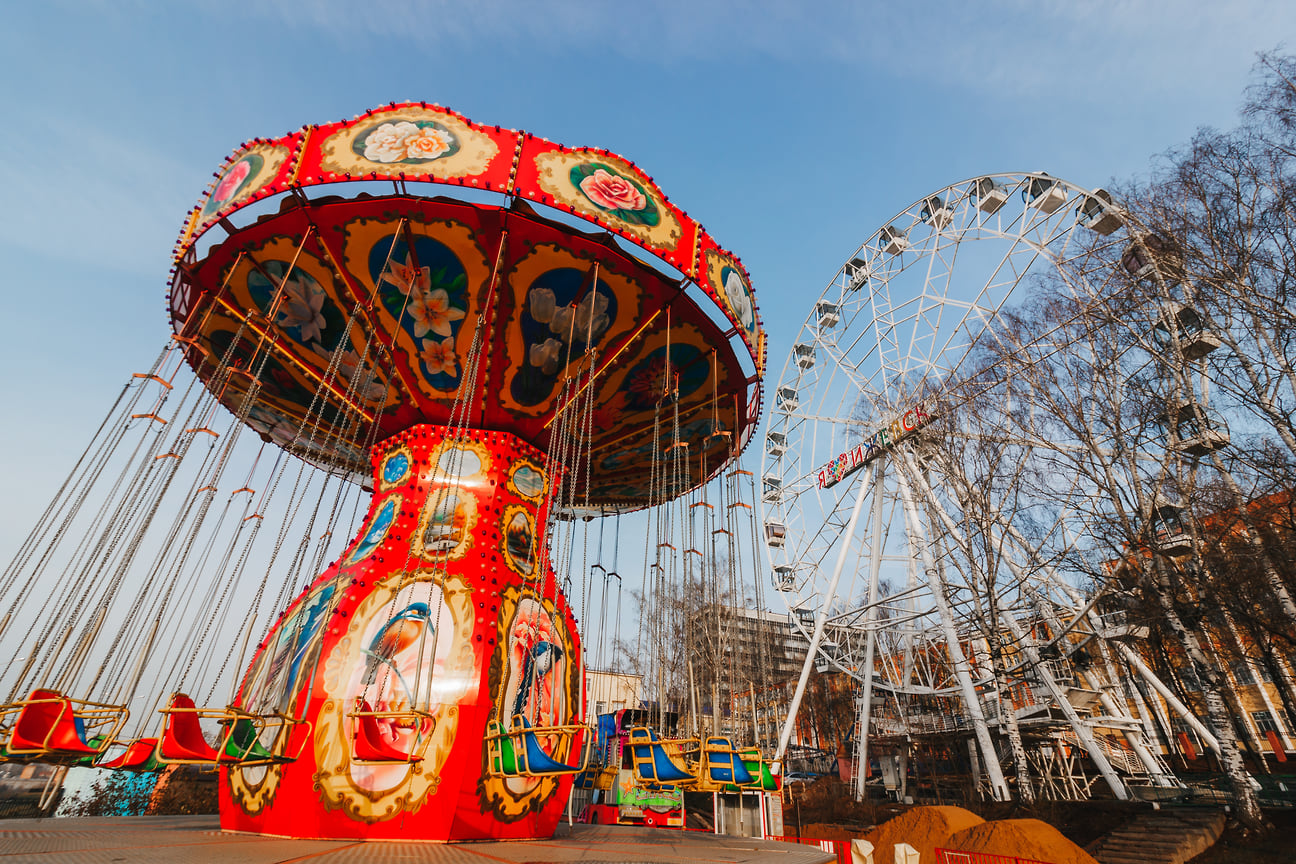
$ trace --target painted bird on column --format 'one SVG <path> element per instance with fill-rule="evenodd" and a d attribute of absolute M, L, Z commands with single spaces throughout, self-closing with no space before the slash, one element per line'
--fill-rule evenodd
<path fill-rule="evenodd" d="M 524 657 L 521 679 L 518 692 L 514 702 L 512 715 L 524 714 L 531 695 L 534 681 L 549 673 L 564 653 L 560 645 L 546 640 L 542 640 L 534 644 Z"/>
<path fill-rule="evenodd" d="M 435 634 L 435 628 L 431 622 L 431 614 L 428 605 L 422 601 L 410 604 L 395 615 L 377 632 L 363 653 L 367 655 L 364 680 L 368 684 L 374 682 L 380 665 L 385 665 L 394 673 L 404 689 L 411 705 L 414 701 L 413 694 L 394 662 L 395 657 L 402 651 L 421 640 L 431 639 Z"/>

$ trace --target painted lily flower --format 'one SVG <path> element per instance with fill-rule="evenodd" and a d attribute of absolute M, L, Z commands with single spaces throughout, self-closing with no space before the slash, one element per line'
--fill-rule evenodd
<path fill-rule="evenodd" d="M 414 267 L 412 260 L 413 256 L 407 253 L 405 261 L 401 262 L 392 261 L 386 272 L 382 275 L 381 280 L 396 286 L 402 295 L 408 296 L 413 289 L 419 292 L 425 292 L 431 289 L 430 268 L 426 266 L 419 268 Z"/>
<path fill-rule="evenodd" d="M 326 322 L 321 312 L 325 299 L 324 291 L 310 279 L 295 275 L 283 285 L 283 298 L 278 311 L 277 323 L 284 329 L 295 327 L 299 328 L 301 342 L 319 341 Z"/>
<path fill-rule="evenodd" d="M 452 337 L 451 322 L 465 318 L 465 311 L 451 305 L 448 294 L 444 289 L 436 289 L 431 291 L 421 292 L 413 296 L 408 305 L 408 311 L 414 322 L 414 333 L 416 338 L 421 338 L 431 332 L 443 337 Z"/>
<path fill-rule="evenodd" d="M 441 341 L 430 339 L 423 339 L 421 343 L 422 347 L 421 358 L 427 367 L 429 374 L 445 374 L 451 377 L 457 378 L 459 374 L 457 367 L 457 358 L 452 337 Z"/>

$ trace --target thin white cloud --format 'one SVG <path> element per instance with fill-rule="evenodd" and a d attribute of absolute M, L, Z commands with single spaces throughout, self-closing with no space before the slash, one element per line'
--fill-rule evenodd
<path fill-rule="evenodd" d="M 278 25 L 316 28 L 341 43 L 365 37 L 394 39 L 424 47 L 479 46 L 483 65 L 496 54 L 516 50 L 531 56 L 570 54 L 608 60 L 605 71 L 615 72 L 615 61 L 667 64 L 682 60 L 752 58 L 805 63 L 821 61 L 867 68 L 918 81 L 960 85 L 981 93 L 1121 102 L 1192 90 L 1236 92 L 1237 69 L 1249 67 L 1254 51 L 1272 47 L 1296 31 L 1296 5 L 1266 0 L 1185 3 L 1181 0 L 991 0 L 933 3 L 792 2 L 788 0 L 663 0 L 643 4 L 582 0 L 559 3 L 511 2 L 448 2 L 444 0 L 264 0 L 247 12 L 275 18 Z"/>
<path fill-rule="evenodd" d="M 203 175 L 193 167 L 141 140 L 131 140 L 61 114 L 48 113 L 24 116 L 22 134 L 0 138 L 0 184 L 9 205 L 0 209 L 0 236 L 5 243 L 58 260 L 75 260 L 102 268 L 160 279 L 165 277 L 167 257 L 186 211 L 196 197 L 195 178 Z M 32 141 L 41 141 L 40 160 L 33 159 Z"/>

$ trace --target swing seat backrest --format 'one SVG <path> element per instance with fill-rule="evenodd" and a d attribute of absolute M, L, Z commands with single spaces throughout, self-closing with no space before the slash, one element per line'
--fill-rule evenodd
<path fill-rule="evenodd" d="M 519 773 L 525 776 L 537 776 L 578 773 L 583 768 L 557 761 L 545 752 L 538 739 L 535 729 L 524 715 L 514 715 L 511 720 L 512 728 L 509 738 L 520 739 L 521 747 L 516 749 L 519 765 Z M 575 730 L 568 727 L 539 727 L 542 732 L 552 730 L 573 735 L 573 752 L 580 742 L 574 737 L 580 734 L 580 730 Z"/>
<path fill-rule="evenodd" d="M 520 775 L 515 750 L 512 739 L 504 730 L 502 725 L 499 721 L 493 720 L 488 722 L 487 736 L 488 752 L 492 774 L 500 776 L 515 777 Z"/>
<path fill-rule="evenodd" d="M 261 728 L 266 724 L 262 718 L 255 720 L 250 716 L 234 716 L 229 725 L 221 752 L 220 761 L 224 764 L 268 764 L 284 760 L 274 756 L 260 741 Z"/>
<path fill-rule="evenodd" d="M 743 763 L 729 738 L 721 736 L 714 736 L 705 739 L 704 750 L 706 758 L 707 779 L 713 783 L 743 785 L 753 784 L 753 778 Z"/>
<path fill-rule="evenodd" d="M 421 761 L 422 757 L 401 751 L 386 740 L 382 729 L 372 709 L 367 702 L 362 702 L 360 710 L 355 714 L 356 725 L 353 743 L 353 760 L 359 762 L 390 763 L 411 763 Z"/>
<path fill-rule="evenodd" d="M 629 741 L 635 774 L 643 782 L 674 785 L 685 785 L 696 784 L 698 778 L 675 762 L 657 737 L 654 731 L 645 727 L 635 727 L 630 730 Z"/>
<path fill-rule="evenodd" d="M 167 708 L 162 711 L 166 717 L 162 735 L 157 748 L 157 755 L 163 761 L 186 763 L 216 763 L 220 757 L 218 751 L 208 743 L 202 731 L 200 719 L 203 714 L 213 712 L 200 712 L 190 697 L 182 693 L 174 693 Z"/>
<path fill-rule="evenodd" d="M 761 787 L 767 791 L 779 791 L 782 787 L 781 762 L 777 761 L 762 761 L 760 774 L 761 780 Z"/>
<path fill-rule="evenodd" d="M 15 721 L 7 748 L 8 752 L 16 754 L 53 753 L 62 754 L 94 755 L 99 751 L 85 741 L 70 699 L 57 691 L 39 688 L 32 691 L 22 706 Z"/>
<path fill-rule="evenodd" d="M 778 785 L 777 763 L 771 763 L 764 761 L 759 748 L 748 748 L 739 752 L 740 763 L 752 778 L 749 784 L 767 791 L 777 791 Z M 774 764 L 774 773 L 771 772 L 771 764 Z"/>
<path fill-rule="evenodd" d="M 162 766 L 156 761 L 157 738 L 143 738 L 131 742 L 123 753 L 113 759 L 94 766 L 102 769 L 148 772 L 157 770 Z"/>

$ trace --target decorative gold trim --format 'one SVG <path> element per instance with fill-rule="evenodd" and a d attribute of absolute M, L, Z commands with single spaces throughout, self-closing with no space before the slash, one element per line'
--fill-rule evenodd
<path fill-rule="evenodd" d="M 512 504 L 505 507 L 500 522 L 500 549 L 507 566 L 517 574 L 527 579 L 535 579 L 539 571 L 540 552 L 535 521 L 531 508 L 525 505 Z M 517 561 L 509 547 L 508 529 L 517 515 L 522 515 L 525 519 L 527 527 L 530 533 L 532 558 L 529 572 L 521 566 L 522 562 Z"/>
<path fill-rule="evenodd" d="M 229 769 L 227 781 L 232 800 L 247 816 L 255 816 L 274 802 L 282 776 L 282 766 L 277 764 L 241 767 L 234 766 Z M 277 755 L 282 755 L 282 746 L 279 741 L 286 743 L 291 731 L 285 731 L 276 742 Z M 254 777 L 260 775 L 260 780 L 249 780 L 249 775 Z"/>
<path fill-rule="evenodd" d="M 452 646 L 438 675 L 452 676 L 474 685 L 479 680 L 472 639 L 474 620 L 471 600 L 472 590 L 459 575 L 441 579 L 431 570 L 422 570 L 409 575 L 397 573 L 376 584 L 373 591 L 354 609 L 347 632 L 337 641 L 323 667 L 322 684 L 328 697 L 317 716 L 313 749 L 318 769 L 315 780 L 326 808 L 343 810 L 348 818 L 368 824 L 389 820 L 404 812 L 417 810 L 439 787 L 441 770 L 453 747 L 459 723 L 459 695 L 443 694 L 444 700 L 432 711 L 434 726 L 418 763 L 372 767 L 352 762 L 352 745 L 351 722 L 345 714 L 353 708 L 345 703 L 353 696 L 344 691 L 356 665 L 364 665 L 363 633 L 375 617 L 387 614 L 394 597 L 402 590 L 417 583 L 430 583 L 441 588 L 442 596 L 453 621 Z M 393 778 L 373 790 L 364 786 L 356 773 L 372 778 L 388 775 Z"/>
<path fill-rule="evenodd" d="M 544 499 L 548 492 L 550 480 L 547 471 L 533 460 L 527 458 L 523 458 L 514 463 L 510 468 L 506 487 L 517 496 L 532 502 L 536 502 Z M 525 493 L 518 488 L 515 481 L 515 475 L 522 467 L 528 467 L 540 475 L 541 479 L 541 490 L 534 495 Z"/>
<path fill-rule="evenodd" d="M 345 174 L 378 174 L 391 177 L 429 175 L 441 180 L 481 174 L 500 151 L 492 137 L 475 130 L 463 120 L 453 115 L 431 108 L 409 106 L 375 113 L 348 124 L 327 137 L 320 146 L 322 170 Z M 352 146 L 360 136 L 386 123 L 432 121 L 446 129 L 454 136 L 459 148 L 455 153 L 420 162 L 381 162 L 368 159 L 355 153 Z"/>
<path fill-rule="evenodd" d="M 679 242 L 682 232 L 661 191 L 639 170 L 622 158 L 585 149 L 543 152 L 534 158 L 540 187 L 561 204 L 571 206 L 581 213 L 614 226 L 652 246 L 674 248 Z M 658 226 L 649 226 L 625 221 L 613 212 L 597 206 L 571 181 L 570 174 L 574 167 L 589 163 L 599 163 L 615 169 L 626 178 L 632 179 L 653 202 L 659 215 Z"/>
<path fill-rule="evenodd" d="M 477 500 L 475 495 L 460 485 L 445 485 L 432 489 L 429 493 L 420 514 L 413 545 L 414 554 L 441 562 L 462 559 L 473 545 L 474 533 L 479 517 Z M 459 503 L 464 509 L 464 517 L 461 537 L 452 547 L 443 549 L 428 549 L 425 545 L 425 534 L 434 508 L 450 495 L 459 497 Z"/>
<path fill-rule="evenodd" d="M 379 463 L 378 472 L 378 491 L 385 492 L 407 483 L 415 466 L 413 454 L 408 445 L 403 445 L 385 454 Z M 389 482 L 385 478 L 385 469 L 388 462 L 398 454 L 403 454 L 407 460 L 407 469 L 399 480 Z"/>

